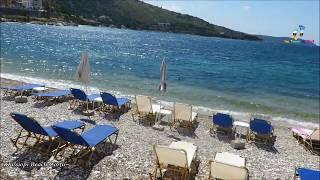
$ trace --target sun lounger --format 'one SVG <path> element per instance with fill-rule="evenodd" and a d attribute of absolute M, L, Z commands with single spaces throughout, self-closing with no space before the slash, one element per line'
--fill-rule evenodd
<path fill-rule="evenodd" d="M 127 98 L 117 98 L 111 94 L 105 92 L 101 92 L 103 93 L 100 93 L 101 99 L 102 97 L 102 101 L 104 105 L 105 106 L 101 106 L 101 110 L 103 110 L 107 108 L 109 108 L 109 110 L 117 112 L 121 110 L 121 109 L 125 109 L 130 107 L 130 100 Z"/>
<path fill-rule="evenodd" d="M 11 116 L 22 128 L 17 137 L 11 139 L 12 142 L 17 149 L 20 149 L 26 146 L 28 147 L 32 147 L 42 142 L 46 142 L 46 137 L 49 141 L 49 146 L 46 152 L 47 153 L 49 153 L 53 141 L 58 135 L 52 128 L 51 126 L 44 127 L 40 125 L 37 121 L 32 118 L 20 113 L 11 113 Z M 85 124 L 82 122 L 75 120 L 65 120 L 65 121 L 54 124 L 63 127 L 67 129 L 72 130 L 80 128 L 84 128 Z M 36 140 L 35 144 L 31 145 L 27 144 L 27 142 L 30 138 Z M 22 135 L 25 130 L 28 134 Z M 25 138 L 24 142 L 19 141 L 23 138 Z M 23 145 L 19 148 L 18 145 Z"/>
<path fill-rule="evenodd" d="M 193 130 L 194 123 L 197 117 L 197 113 L 193 112 L 192 110 L 192 106 L 188 104 L 178 103 L 174 103 L 174 117 L 173 122 L 171 126 L 173 127 L 177 127 L 180 126 L 185 127 L 191 130 L 192 128 Z"/>
<path fill-rule="evenodd" d="M 299 138 L 300 135 L 311 135 L 313 131 L 313 130 L 308 129 L 301 127 L 295 127 L 291 128 L 291 130 L 293 134 L 294 137 Z"/>
<path fill-rule="evenodd" d="M 171 121 L 171 115 L 172 111 L 165 109 L 164 108 L 164 107 L 157 104 L 152 104 L 152 100 L 151 97 L 142 95 L 136 95 L 135 98 L 136 102 L 136 106 L 137 106 L 136 110 L 132 115 L 133 120 L 135 121 L 135 117 L 137 114 L 139 123 L 142 121 L 146 121 L 150 123 L 150 125 L 156 121 L 157 117 L 160 117 L 160 115 L 169 115 Z"/>
<path fill-rule="evenodd" d="M 209 175 L 208 179 L 222 179 L 227 180 L 231 179 L 242 180 L 247 180 L 249 175 L 248 169 L 246 167 L 246 159 L 241 157 L 237 155 L 226 152 L 220 152 L 215 155 L 215 159 L 209 161 Z"/>
<path fill-rule="evenodd" d="M 254 118 L 250 120 L 250 129 L 248 137 L 247 137 L 249 142 L 250 141 L 252 140 L 256 142 L 263 142 L 270 143 L 270 144 L 274 143 L 274 137 L 275 137 L 273 133 L 273 127 L 270 122 L 262 119 Z"/>
<path fill-rule="evenodd" d="M 48 99 L 53 98 L 51 99 L 58 100 L 60 98 L 61 98 L 71 95 L 71 91 L 69 90 L 58 90 L 54 91 L 45 93 L 33 93 L 33 94 L 36 98 L 37 99 L 43 98 Z"/>
<path fill-rule="evenodd" d="M 299 142 L 301 143 L 309 150 L 313 153 L 315 153 L 319 154 L 320 152 L 320 129 L 317 129 L 313 130 L 300 127 L 295 127 L 291 129 L 293 133 L 293 136 L 298 139 Z"/>
<path fill-rule="evenodd" d="M 304 128 L 302 127 L 293 127 L 291 130 L 293 134 L 294 137 L 301 143 L 303 143 L 303 139 L 306 137 L 311 135 L 313 131 L 314 130 Z"/>
<path fill-rule="evenodd" d="M 294 176 L 294 180 L 300 179 L 301 180 L 319 180 L 320 178 L 320 170 L 317 170 L 305 168 L 296 168 L 295 171 Z"/>
<path fill-rule="evenodd" d="M 136 95 L 135 98 L 137 107 L 136 112 L 132 114 L 132 117 L 135 122 L 135 120 L 134 115 L 138 115 L 138 119 L 139 123 L 144 120 L 150 121 L 150 124 L 155 121 L 156 115 L 157 112 L 153 110 L 152 104 L 152 100 L 151 97 L 142 95 Z"/>
<path fill-rule="evenodd" d="M 32 91 L 33 89 L 34 88 L 39 87 L 43 87 L 46 85 L 40 84 L 25 84 L 27 85 L 12 86 L 6 87 L 2 87 L 0 88 L 5 90 L 4 95 L 9 94 L 11 95 L 18 94 L 22 96 L 24 92 Z"/>
<path fill-rule="evenodd" d="M 220 133 L 228 134 L 232 135 L 233 129 L 233 119 L 231 115 L 220 113 L 218 113 L 213 116 L 213 124 L 211 130 L 214 134 Z"/>
<path fill-rule="evenodd" d="M 88 109 L 88 104 L 89 102 L 93 102 L 96 98 L 100 97 L 100 94 L 92 94 L 88 95 L 83 91 L 79 89 L 71 88 L 70 90 L 72 95 L 73 95 L 75 99 L 72 102 L 71 100 L 70 106 L 73 108 L 77 106 L 77 104 L 80 105 L 82 105 L 86 103 L 87 107 L 87 111 Z"/>
<path fill-rule="evenodd" d="M 192 164 L 192 161 L 197 159 L 197 147 L 190 143 L 186 142 L 180 142 L 173 142 L 168 146 L 158 145 L 154 145 L 153 147 L 156 157 L 156 168 L 154 174 L 155 179 L 159 178 L 158 177 L 158 170 L 161 179 L 165 174 L 162 173 L 166 170 L 169 171 L 173 171 L 176 173 L 173 173 L 172 178 L 176 177 L 184 177 L 181 179 L 186 179 L 190 176 Z"/>
<path fill-rule="evenodd" d="M 320 154 L 320 129 L 318 129 L 314 130 L 311 134 L 311 135 L 303 137 L 303 141 L 306 148 L 310 150 L 313 153 Z"/>
<path fill-rule="evenodd" d="M 80 159 L 88 155 L 89 156 L 88 161 L 85 162 L 86 166 L 90 163 L 93 153 L 97 151 L 96 146 L 105 142 L 107 142 L 107 140 L 114 146 L 116 143 L 119 131 L 116 127 L 109 125 L 97 125 L 94 127 L 80 134 L 77 133 L 58 125 L 54 125 L 53 128 L 58 134 L 62 139 L 68 143 L 68 146 L 66 146 L 56 155 L 60 154 L 64 157 L 69 159 L 72 160 L 76 159 L 76 161 L 79 160 L 79 161 L 84 159 Z M 73 150 L 72 154 L 68 157 L 65 156 L 64 152 L 67 147 L 69 147 Z M 112 135 L 116 135 L 114 142 L 110 139 Z"/>

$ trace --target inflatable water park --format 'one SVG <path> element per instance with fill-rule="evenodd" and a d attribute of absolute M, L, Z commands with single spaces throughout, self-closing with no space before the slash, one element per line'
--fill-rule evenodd
<path fill-rule="evenodd" d="M 293 33 L 292 34 L 292 39 L 286 40 L 284 40 L 284 43 L 287 44 L 314 44 L 315 41 L 313 40 L 303 40 L 302 38 L 304 34 L 305 28 L 306 30 L 305 26 L 301 25 L 299 25 L 299 27 L 294 29 Z"/>

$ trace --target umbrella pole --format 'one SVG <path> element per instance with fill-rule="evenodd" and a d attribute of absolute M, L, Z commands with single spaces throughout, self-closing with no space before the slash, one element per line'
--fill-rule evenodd
<path fill-rule="evenodd" d="M 87 112 L 89 112 L 88 105 L 89 102 L 87 100 Z"/>
<path fill-rule="evenodd" d="M 89 106 L 88 108 L 89 102 L 88 100 L 87 103 L 87 112 L 89 112 Z M 88 91 L 88 87 L 86 83 L 86 90 L 88 94 L 89 92 Z"/>
<path fill-rule="evenodd" d="M 85 87 L 86 95 L 88 92 L 88 88 L 87 83 L 85 83 Z M 86 107 L 87 111 L 88 114 L 89 110 L 88 106 L 89 102 L 88 103 L 89 99 L 88 99 L 86 103 L 87 109 Z"/>
<path fill-rule="evenodd" d="M 160 106 L 159 112 L 156 119 L 157 121 L 161 120 L 161 111 L 162 107 L 161 104 L 161 100 L 160 98 L 160 104 L 159 102 Z M 161 98 L 163 97 L 163 92 L 161 92 L 160 95 Z"/>

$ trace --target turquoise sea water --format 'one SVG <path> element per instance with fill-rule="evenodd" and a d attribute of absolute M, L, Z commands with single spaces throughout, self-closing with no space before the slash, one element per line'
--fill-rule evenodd
<path fill-rule="evenodd" d="M 83 50 L 88 48 L 92 79 L 89 85 L 100 90 L 113 90 L 125 95 L 143 94 L 152 96 L 168 101 L 176 101 L 189 103 L 195 106 L 241 113 L 259 113 L 286 119 L 314 121 L 319 121 L 319 47 L 311 47 L 263 42 L 255 42 L 165 33 L 82 26 L 78 27 L 62 27 L 12 23 L 1 23 L 1 74 L 16 78 L 27 77 L 46 79 L 48 83 L 72 84 L 76 85 L 75 73 Z M 159 82 L 159 69 L 162 59 L 165 59 L 168 65 L 168 91 L 162 98 L 157 90 Z"/>

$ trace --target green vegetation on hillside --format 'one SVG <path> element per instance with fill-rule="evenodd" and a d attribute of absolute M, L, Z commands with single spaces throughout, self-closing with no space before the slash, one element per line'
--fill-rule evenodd
<path fill-rule="evenodd" d="M 151 5 L 138 0 L 45 0 L 44 5 L 49 14 L 59 14 L 69 18 L 70 19 L 85 19 L 90 20 L 91 24 L 110 26 L 123 27 L 140 30 L 150 30 L 170 32 L 181 33 L 228 38 L 252 40 L 261 40 L 256 36 L 247 34 L 229 29 L 224 27 L 211 24 L 201 19 L 195 17 L 174 12 Z M 77 23 L 85 23 L 81 21 Z"/>

